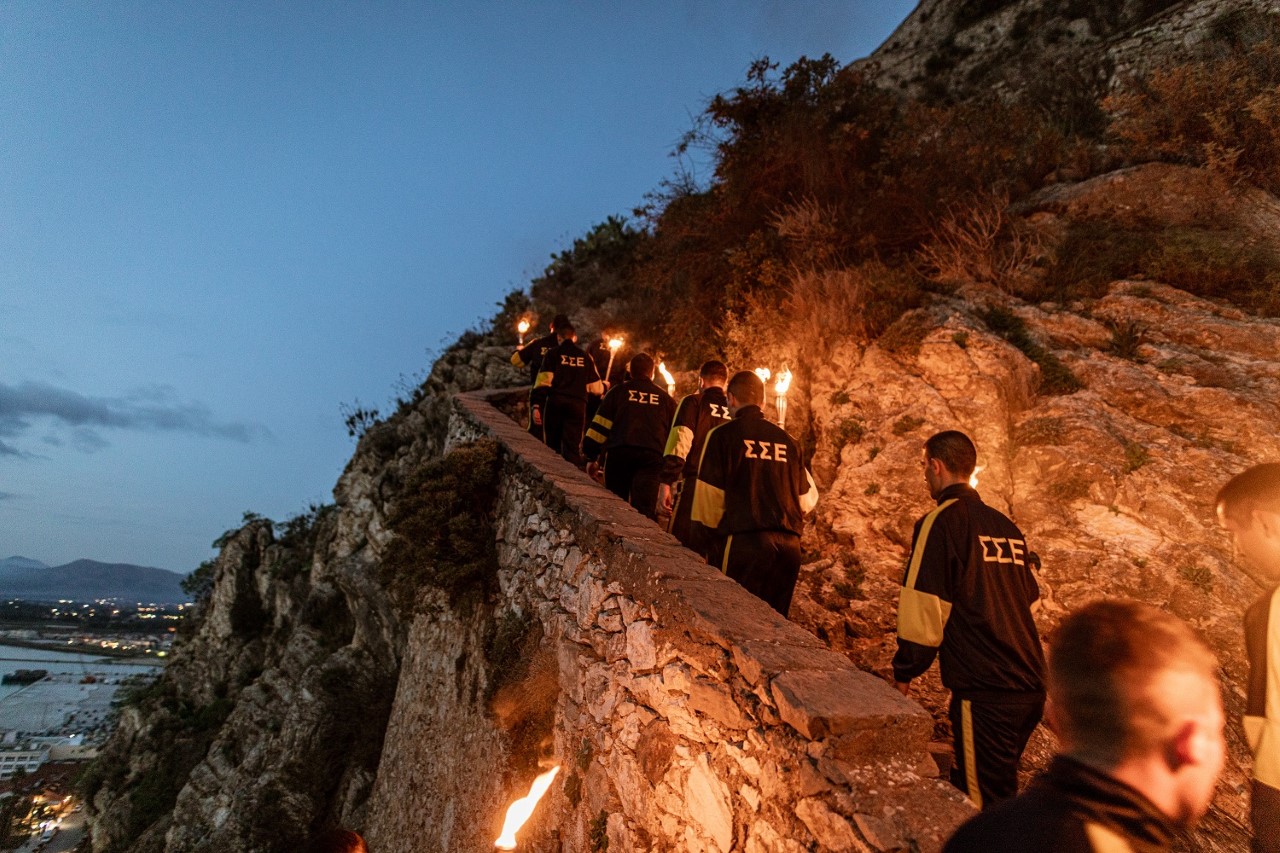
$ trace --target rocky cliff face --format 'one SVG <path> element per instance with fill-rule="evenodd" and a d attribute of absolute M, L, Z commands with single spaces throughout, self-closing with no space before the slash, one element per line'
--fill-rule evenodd
<path fill-rule="evenodd" d="M 869 59 L 879 66 L 878 78 L 885 84 L 915 95 L 959 99 L 993 90 L 1029 93 L 1042 100 L 1060 100 L 1074 93 L 1086 97 L 1130 75 L 1169 61 L 1184 61 L 1191 56 L 1216 50 L 1221 44 L 1250 39 L 1257 25 L 1256 15 L 1275 14 L 1280 6 L 1267 0 L 1108 0 L 1094 3 L 1077 0 L 925 0 Z"/>

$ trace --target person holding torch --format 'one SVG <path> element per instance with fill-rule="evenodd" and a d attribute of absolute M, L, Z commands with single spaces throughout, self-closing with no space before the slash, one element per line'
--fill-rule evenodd
<path fill-rule="evenodd" d="M 535 340 L 519 348 L 511 357 L 511 363 L 518 368 L 528 368 L 531 388 L 529 399 L 529 419 L 527 427 L 528 432 L 540 440 L 544 441 L 544 412 L 547 399 L 550 392 L 549 386 L 538 387 L 537 378 L 542 368 L 543 361 L 549 352 L 560 343 L 555 331 L 571 324 L 566 314 L 556 314 L 550 325 L 550 333 Z"/>

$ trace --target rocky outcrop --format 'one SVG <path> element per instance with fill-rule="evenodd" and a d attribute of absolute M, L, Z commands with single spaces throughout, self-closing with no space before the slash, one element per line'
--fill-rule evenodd
<path fill-rule="evenodd" d="M 1280 5 L 1270 0 L 1112 0 L 1086 3 L 1064 0 L 924 0 L 869 59 L 877 68 L 877 81 L 915 96 L 932 96 L 958 100 L 993 90 L 1028 93 L 1037 98 L 1057 100 L 1071 96 L 1062 87 L 1074 87 L 1080 96 L 1090 96 L 1132 76 L 1173 61 L 1183 61 L 1214 50 L 1214 43 L 1227 44 L 1252 37 L 1259 15 L 1280 13 Z"/>

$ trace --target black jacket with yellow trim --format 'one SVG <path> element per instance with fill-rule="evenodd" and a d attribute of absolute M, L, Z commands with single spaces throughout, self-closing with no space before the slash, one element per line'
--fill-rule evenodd
<path fill-rule="evenodd" d="M 1040 596 L 1023 534 L 1005 515 L 983 503 L 977 492 L 966 484 L 954 484 L 941 491 L 938 507 L 916 522 L 911 553 L 898 603 L 898 647 L 892 663 L 896 680 L 904 683 L 923 674 L 940 654 L 942 683 L 956 694 L 995 692 L 1043 693 L 1044 656 L 1032 611 Z"/>
<path fill-rule="evenodd" d="M 1250 668 L 1246 694 L 1246 708 L 1243 722 L 1247 740 L 1254 755 L 1254 779 L 1272 788 L 1280 789 L 1280 587 L 1276 587 L 1253 603 L 1246 612 L 1244 622 L 1246 650 Z"/>
<path fill-rule="evenodd" d="M 812 477 L 804 466 L 800 448 L 785 431 L 765 418 L 759 406 L 741 407 L 730 421 L 710 430 L 702 448 L 693 498 L 691 519 L 723 535 L 757 531 L 787 531 L 800 535 L 803 529 L 803 516 L 813 509 L 818 499 L 818 491 Z"/>
<path fill-rule="evenodd" d="M 1023 794 L 993 806 L 962 825 L 944 847 L 944 853 L 1118 853 L 1160 853 L 1170 850 L 1178 834 L 1169 818 L 1137 790 L 1104 773 L 1065 756 L 1057 756 L 1043 775 L 1035 779 Z"/>
<path fill-rule="evenodd" d="M 558 398 L 585 401 L 589 393 L 604 394 L 604 387 L 594 363 L 584 350 L 572 340 L 566 339 L 545 355 L 535 383 L 536 388 L 549 388 L 551 399 Z"/>
<path fill-rule="evenodd" d="M 729 421 L 732 417 L 724 389 L 712 386 L 682 398 L 671 425 L 664 450 L 664 464 L 661 478 L 664 483 L 671 484 L 683 477 L 691 481 L 696 476 L 703 443 L 708 432 L 713 428 Z"/>
<path fill-rule="evenodd" d="M 535 384 L 545 356 L 558 345 L 559 341 L 555 333 L 551 333 L 535 340 L 516 351 L 511 358 L 511 363 L 517 367 L 527 367 L 529 371 L 530 383 Z"/>
<path fill-rule="evenodd" d="M 650 379 L 644 377 L 630 380 L 609 390 L 605 395 L 584 437 L 583 452 L 587 459 L 594 460 L 604 451 L 619 447 L 632 447 L 662 453 L 667 428 L 675 412 L 676 404 L 672 397 Z"/>

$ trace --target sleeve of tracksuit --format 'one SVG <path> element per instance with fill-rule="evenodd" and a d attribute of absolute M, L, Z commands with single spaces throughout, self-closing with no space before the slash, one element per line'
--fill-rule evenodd
<path fill-rule="evenodd" d="M 717 427 L 708 432 L 703 445 L 694 489 L 691 519 L 713 530 L 719 526 L 725 510 L 725 489 L 729 474 L 729 456 L 731 449 L 721 428 Z"/>
<path fill-rule="evenodd" d="M 893 659 L 894 678 L 899 682 L 907 682 L 923 674 L 932 665 L 943 639 L 944 628 L 951 611 L 953 598 L 951 578 L 952 548 L 944 525 L 940 523 L 940 516 L 955 501 L 949 499 L 918 521 L 914 532 L 912 549 L 899 597 L 897 651 Z"/>
<path fill-rule="evenodd" d="M 617 415 L 618 401 L 622 395 L 611 389 L 603 398 L 597 411 L 584 436 L 583 443 L 583 454 L 589 460 L 595 460 L 603 450 L 612 429 L 614 421 Z"/>
<path fill-rule="evenodd" d="M 698 412 L 698 401 L 695 395 L 689 395 L 680 400 L 666 441 L 661 479 L 663 483 L 671 484 L 679 479 L 693 442 Z"/>
<path fill-rule="evenodd" d="M 544 338 L 538 337 L 528 344 L 518 349 L 511 357 L 511 363 L 517 367 L 525 367 L 530 365 L 535 359 L 539 357 L 540 351 L 544 343 Z"/>

